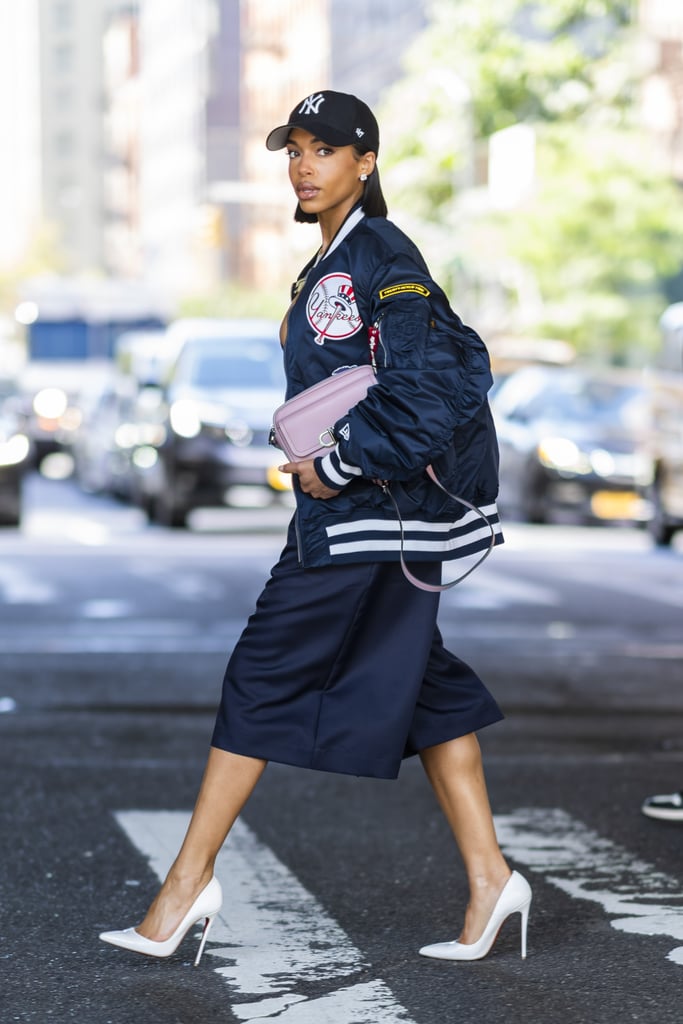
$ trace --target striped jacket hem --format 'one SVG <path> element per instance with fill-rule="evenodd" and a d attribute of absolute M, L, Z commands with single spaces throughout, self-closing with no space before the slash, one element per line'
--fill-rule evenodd
<path fill-rule="evenodd" d="M 469 511 L 456 522 L 427 522 L 412 520 L 403 520 L 403 554 L 410 560 L 443 561 L 461 558 L 485 550 L 491 544 L 491 529 L 493 529 L 495 544 L 502 544 L 503 537 L 496 504 L 492 503 L 480 508 L 490 526 L 486 526 L 477 512 Z M 401 527 L 397 520 L 367 518 L 361 520 L 339 523 L 326 527 L 330 558 L 334 562 L 364 560 L 371 553 L 374 560 L 396 560 L 401 549 Z"/>

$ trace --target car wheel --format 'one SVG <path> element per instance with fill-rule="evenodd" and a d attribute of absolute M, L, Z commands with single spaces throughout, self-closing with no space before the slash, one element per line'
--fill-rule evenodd
<path fill-rule="evenodd" d="M 187 507 L 178 503 L 172 493 L 157 496 L 149 500 L 147 507 L 147 513 L 149 521 L 160 525 L 172 528 L 187 528 L 187 518 L 189 511 Z"/>
<path fill-rule="evenodd" d="M 17 527 L 20 525 L 22 504 L 22 488 L 20 484 L 14 486 L 10 489 L 6 488 L 3 493 L 3 502 L 0 508 L 0 527 Z"/>
<path fill-rule="evenodd" d="M 545 484 L 541 481 L 532 479 L 528 483 L 521 499 L 521 511 L 523 520 L 531 524 L 543 525 L 549 523 L 549 513 L 547 495 Z"/>
<path fill-rule="evenodd" d="M 155 469 L 155 476 L 144 490 L 139 482 L 134 486 L 134 500 L 142 507 L 146 514 L 149 522 L 168 527 L 177 528 L 186 528 L 189 508 L 185 501 L 179 498 L 178 489 L 173 472 L 161 459 Z"/>
<path fill-rule="evenodd" d="M 653 513 L 647 523 L 647 529 L 650 536 L 656 545 L 662 547 L 667 547 L 671 545 L 676 529 L 668 522 L 658 482 L 656 480 L 650 488 L 649 495 Z"/>

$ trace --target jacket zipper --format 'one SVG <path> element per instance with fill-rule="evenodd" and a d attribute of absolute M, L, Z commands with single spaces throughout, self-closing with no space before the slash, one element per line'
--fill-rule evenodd
<path fill-rule="evenodd" d="M 303 567 L 303 559 L 299 523 L 298 510 L 294 516 L 294 523 L 297 548 L 297 552 L 298 564 Z"/>

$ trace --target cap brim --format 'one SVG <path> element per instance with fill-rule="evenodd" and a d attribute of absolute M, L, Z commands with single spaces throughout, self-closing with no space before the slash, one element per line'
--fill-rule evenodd
<path fill-rule="evenodd" d="M 307 120 L 306 124 L 289 124 L 277 127 L 270 132 L 266 140 L 266 146 L 268 150 L 275 151 L 282 149 L 287 143 L 292 131 L 297 128 L 307 131 L 332 146 L 342 146 L 354 144 L 357 140 L 352 136 L 319 122 Z"/>
<path fill-rule="evenodd" d="M 292 126 L 288 125 L 284 125 L 276 128 L 271 131 L 267 137 L 266 142 L 266 147 L 272 151 L 277 151 L 285 146 Z"/>

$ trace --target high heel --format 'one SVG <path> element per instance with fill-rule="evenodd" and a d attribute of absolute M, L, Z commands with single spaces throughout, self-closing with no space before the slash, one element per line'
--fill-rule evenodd
<path fill-rule="evenodd" d="M 222 907 L 222 889 L 215 875 L 198 896 L 174 932 L 168 939 L 160 941 L 152 940 L 143 936 L 132 927 L 124 930 L 103 932 L 98 937 L 103 941 L 124 949 L 155 957 L 166 958 L 173 954 L 189 930 L 201 920 L 205 919 L 200 944 L 194 963 L 195 968 L 199 964 L 209 932 L 215 917 Z"/>
<path fill-rule="evenodd" d="M 532 894 L 529 884 L 518 872 L 513 871 L 498 899 L 480 939 L 476 943 L 464 944 L 457 941 L 436 943 L 422 947 L 419 951 L 420 955 L 447 960 L 469 961 L 483 958 L 489 953 L 505 920 L 511 915 L 518 912 L 521 916 L 521 957 L 526 958 L 527 947 L 526 943 L 528 918 Z"/>

